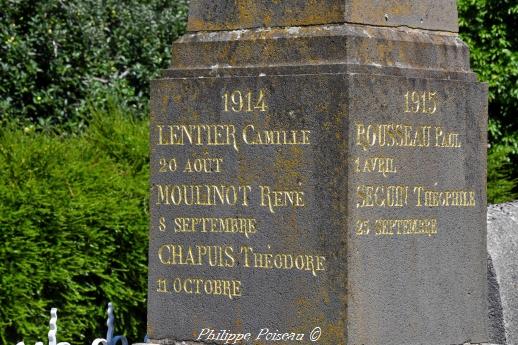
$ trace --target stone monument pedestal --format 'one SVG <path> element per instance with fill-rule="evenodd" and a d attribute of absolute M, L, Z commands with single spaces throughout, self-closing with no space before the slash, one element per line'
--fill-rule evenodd
<path fill-rule="evenodd" d="M 151 209 L 148 334 L 154 343 L 170 344 L 193 341 L 223 343 L 228 336 L 246 336 L 244 343 L 267 344 L 278 337 L 302 344 L 349 345 L 443 345 L 487 342 L 486 267 L 486 195 L 487 89 L 470 70 L 468 49 L 458 36 L 454 0 L 392 1 L 329 0 L 325 1 L 192 1 L 188 33 L 172 45 L 173 65 L 152 83 L 151 120 Z"/>

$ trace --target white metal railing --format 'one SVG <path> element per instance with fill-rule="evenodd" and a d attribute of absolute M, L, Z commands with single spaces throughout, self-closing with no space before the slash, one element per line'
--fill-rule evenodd
<path fill-rule="evenodd" d="M 107 326 L 108 328 L 106 338 L 101 338 L 95 339 L 92 343 L 92 345 L 115 345 L 120 342 L 123 345 L 128 345 L 128 342 L 125 336 L 113 336 L 114 330 L 114 319 L 113 307 L 112 303 L 108 303 L 108 308 L 107 315 L 108 313 Z M 69 343 L 65 342 L 57 343 L 57 308 L 52 308 L 50 313 L 51 317 L 49 324 L 48 345 L 70 345 Z M 44 342 L 36 342 L 35 345 L 44 345 Z M 19 345 L 25 345 L 23 341 L 16 344 Z"/>

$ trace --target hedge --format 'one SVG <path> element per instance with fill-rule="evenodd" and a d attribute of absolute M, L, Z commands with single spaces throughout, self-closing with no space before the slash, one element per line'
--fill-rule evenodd
<path fill-rule="evenodd" d="M 76 137 L 64 137 L 34 131 L 33 126 L 20 129 L 9 126 L 0 127 L 0 264 L 0 343 L 13 344 L 23 339 L 29 344 L 46 339 L 50 307 L 58 307 L 58 340 L 76 344 L 90 344 L 93 339 L 106 334 L 106 305 L 110 300 L 115 304 L 118 334 L 124 333 L 133 341 L 142 340 L 145 334 L 147 275 L 148 189 L 148 127 L 146 122 L 129 115 L 119 107 L 109 106 L 110 112 L 93 112 L 91 124 L 83 135 Z"/>

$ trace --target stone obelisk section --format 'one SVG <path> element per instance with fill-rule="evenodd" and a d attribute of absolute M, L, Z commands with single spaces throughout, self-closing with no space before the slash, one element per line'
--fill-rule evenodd
<path fill-rule="evenodd" d="M 267 0 L 192 0 L 187 34 L 173 44 L 172 66 L 152 83 L 151 146 L 151 213 L 149 270 L 148 337 L 155 343 L 170 344 L 179 341 L 221 344 L 233 333 L 249 338 L 241 343 L 268 344 L 280 337 L 287 343 L 337 345 L 444 345 L 486 342 L 486 171 L 487 89 L 470 70 L 468 47 L 459 39 L 455 0 L 394 1 L 367 0 Z"/>
<path fill-rule="evenodd" d="M 458 26 L 456 0 L 308 0 L 284 0 L 280 1 L 264 0 L 225 0 L 221 1 L 207 0 L 199 0 L 191 3 L 188 26 L 190 32 L 247 29 L 265 27 L 282 27 L 355 23 L 364 25 L 419 28 L 431 30 L 458 32 Z"/>

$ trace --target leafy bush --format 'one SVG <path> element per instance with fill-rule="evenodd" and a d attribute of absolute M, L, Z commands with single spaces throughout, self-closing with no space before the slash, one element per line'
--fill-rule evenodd
<path fill-rule="evenodd" d="M 149 95 L 148 82 L 163 68 L 167 67 L 170 61 L 170 44 L 184 31 L 188 5 L 186 0 L 64 0 L 0 0 L 0 119 L 16 118 L 22 121 L 31 120 L 45 128 L 62 125 L 66 131 L 84 127 L 89 102 L 105 105 L 106 95 L 117 94 L 127 103 L 140 108 L 145 107 Z"/>
<path fill-rule="evenodd" d="M 502 145 L 496 145 L 489 150 L 488 155 L 488 185 L 487 190 L 488 194 L 487 197 L 489 203 L 496 204 L 518 199 L 518 193 L 515 191 L 518 181 L 512 177 L 512 164 L 509 155 L 511 151 L 510 147 Z"/>
<path fill-rule="evenodd" d="M 470 47 L 472 65 L 482 81 L 489 83 L 490 116 L 489 131 L 492 147 L 490 151 L 488 165 L 488 198 L 490 202 L 497 202 L 508 201 L 517 197 L 518 157 L 518 122 L 516 121 L 518 105 L 518 31 L 515 26 L 518 21 L 518 3 L 514 0 L 460 0 L 459 4 L 461 36 Z"/>
<path fill-rule="evenodd" d="M 507 129 L 514 131 L 518 130 L 518 124 L 515 117 L 518 106 L 518 36 L 516 28 L 516 24 L 518 17 L 518 2 L 511 0 L 460 0 L 459 4 L 461 36 L 470 45 L 471 59 L 473 68 L 484 82 L 488 82 L 490 89 L 490 113 L 493 120 L 498 121 Z"/>
<path fill-rule="evenodd" d="M 142 340 L 145 332 L 145 304 L 147 280 L 148 172 L 148 124 L 113 105 L 108 104 L 109 112 L 93 112 L 93 117 L 89 127 L 82 136 L 66 138 L 34 131 L 32 126 L 21 130 L 9 125 L 0 129 L 0 283 L 0 343 L 13 344 L 25 338 L 26 344 L 46 339 L 50 307 L 59 307 L 59 340 L 74 344 L 85 343 L 105 334 L 106 307 L 107 301 L 113 301 L 116 309 L 117 329 L 135 340 Z"/>

